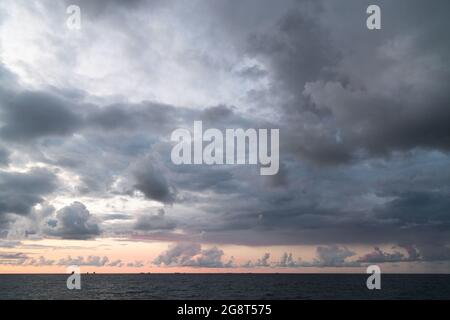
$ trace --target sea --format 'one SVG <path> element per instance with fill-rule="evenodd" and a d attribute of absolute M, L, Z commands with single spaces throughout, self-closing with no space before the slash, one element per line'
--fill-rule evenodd
<path fill-rule="evenodd" d="M 381 288 L 377 290 L 369 290 L 366 285 L 368 275 L 362 274 L 183 274 L 146 274 L 81 274 L 81 290 L 69 290 L 66 283 L 69 275 L 63 274 L 28 274 L 0 275 L 0 299 L 43 299 L 47 300 L 60 299 L 86 299 L 90 300 L 119 299 L 127 300 L 132 299 L 154 299 L 159 300 L 174 299 L 179 300 L 202 299 L 238 300 L 242 299 L 257 300 L 297 299 L 302 300 L 345 299 L 355 300 L 364 299 L 382 299 L 386 300 L 397 299 L 407 300 L 426 299 L 450 299 L 450 274 L 381 274 Z"/>

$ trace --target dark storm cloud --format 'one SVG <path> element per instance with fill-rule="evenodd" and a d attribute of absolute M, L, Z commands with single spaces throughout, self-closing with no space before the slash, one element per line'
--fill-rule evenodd
<path fill-rule="evenodd" d="M 349 89 L 338 83 L 316 83 L 307 86 L 305 93 L 314 100 L 315 105 L 333 113 L 336 128 L 335 135 L 337 137 L 332 145 L 338 150 L 353 152 L 357 150 L 364 150 L 375 156 L 385 154 L 395 150 L 411 150 L 417 148 L 427 148 L 448 151 L 450 144 L 450 132 L 445 120 L 450 117 L 450 112 L 447 105 L 450 98 L 444 91 L 435 93 L 425 93 L 428 97 L 417 102 L 406 99 L 402 100 L 395 97 L 385 97 L 374 95 L 369 92 Z"/>
<path fill-rule="evenodd" d="M 54 191 L 57 186 L 57 179 L 54 173 L 46 169 L 40 169 L 36 168 L 24 173 L 14 172 L 10 172 L 0 171 L 0 214 L 10 213 L 22 215 L 28 214 L 33 206 L 44 201 L 44 196 Z"/>
<path fill-rule="evenodd" d="M 352 169 L 347 167 L 348 174 L 329 180 L 315 172 L 311 172 L 311 178 L 318 187 L 311 190 L 304 176 L 300 179 L 298 168 L 289 161 L 290 171 L 282 180 L 300 181 L 282 191 L 276 193 L 274 189 L 287 183 L 269 183 L 268 188 L 245 170 L 239 170 L 234 173 L 227 168 L 214 168 L 206 166 L 188 167 L 175 167 L 170 164 L 170 160 L 166 158 L 163 162 L 150 160 L 134 170 L 135 189 L 140 190 L 147 198 L 170 204 L 174 203 L 176 192 L 211 190 L 218 194 L 237 195 L 236 201 L 218 200 L 203 204 L 208 213 L 214 213 L 211 218 L 203 221 L 197 225 L 184 225 L 187 230 L 192 229 L 198 231 L 206 230 L 205 240 L 213 242 L 230 242 L 238 244 L 245 243 L 255 245 L 341 242 L 350 243 L 357 241 L 367 243 L 377 241 L 410 242 L 427 236 L 427 232 L 433 233 L 434 227 L 425 223 L 416 230 L 416 237 L 412 230 L 399 229 L 404 225 L 388 219 L 395 214 L 392 210 L 383 215 L 380 208 L 375 218 L 368 218 L 370 211 L 361 211 L 336 207 L 326 208 L 325 200 L 320 200 L 321 194 L 328 189 L 327 185 L 339 186 L 332 196 L 341 199 L 348 187 L 347 182 L 354 180 Z M 111 143 L 115 150 L 124 156 L 133 156 L 134 152 L 127 148 L 123 149 L 115 146 L 132 127 L 136 130 L 144 130 L 145 124 L 159 123 L 169 133 L 170 123 L 163 107 L 156 107 L 152 104 L 145 104 L 137 108 L 139 116 L 134 116 L 132 111 L 136 106 L 125 105 L 112 107 L 112 114 L 116 114 L 117 110 L 123 110 L 109 126 L 119 134 L 112 139 L 96 139 L 102 133 L 97 131 L 97 124 L 91 119 L 83 128 L 85 137 L 93 143 Z M 189 112 L 181 108 L 167 107 L 168 111 L 175 110 L 179 111 L 189 119 L 195 119 L 199 115 L 214 125 L 223 126 L 228 122 L 232 123 L 238 121 L 245 123 L 245 119 L 235 114 L 232 108 L 219 106 L 207 109 L 200 113 L 196 111 Z M 349 199 L 362 193 L 376 190 L 370 184 L 370 176 L 362 176 L 348 192 Z M 90 179 L 96 183 L 104 178 L 93 178 L 104 170 L 84 171 L 82 159 L 76 166 L 86 183 Z M 389 189 L 396 185 L 396 189 L 403 190 L 408 183 L 401 175 L 396 182 L 381 192 L 384 197 L 397 196 L 397 192 L 391 195 Z M 94 162 L 85 162 L 88 169 L 101 159 L 96 154 Z M 151 131 L 150 139 L 160 139 L 160 135 Z M 430 186 L 437 184 L 437 177 L 427 182 Z M 168 149 L 164 149 L 162 155 L 169 155 Z M 300 185 L 301 194 L 296 194 Z M 75 157 L 86 157 L 82 153 Z M 434 237 L 441 237 L 438 231 Z M 146 116 L 146 121 L 138 121 Z M 149 144 L 142 144 L 143 149 Z M 198 200 L 192 198 L 192 203 Z M 129 126 L 131 120 L 133 125 Z"/>
<path fill-rule="evenodd" d="M 448 245 L 448 241 L 447 241 L 443 243 L 438 243 L 431 241 L 427 242 L 429 243 L 421 244 L 417 246 L 420 253 L 421 259 L 425 261 L 446 261 L 450 260 L 450 248 Z"/>
<path fill-rule="evenodd" d="M 206 165 L 200 165 L 198 166 L 191 166 L 187 168 L 177 167 L 173 168 L 174 172 L 179 174 L 176 178 L 176 185 L 180 188 L 191 191 L 196 191 L 213 190 L 219 193 L 233 193 L 236 189 L 237 182 L 233 179 L 233 175 L 228 170 L 219 168 L 212 168 Z"/>
<path fill-rule="evenodd" d="M 356 172 L 348 177 L 341 177 L 341 182 L 325 179 L 324 184 L 317 181 L 315 186 L 309 186 L 308 180 L 303 177 L 300 184 L 296 184 L 283 191 L 289 193 L 304 188 L 296 197 L 284 201 L 282 192 L 277 199 L 272 188 L 270 193 L 263 193 L 265 197 L 260 199 L 253 205 L 248 200 L 254 197 L 247 191 L 242 200 L 236 197 L 233 203 L 226 206 L 212 206 L 209 211 L 215 213 L 214 223 L 207 221 L 203 221 L 195 227 L 205 231 L 204 239 L 213 243 L 225 243 L 229 241 L 254 245 L 285 244 L 312 244 L 343 243 L 350 244 L 356 242 L 369 244 L 378 243 L 386 243 L 423 244 L 429 242 L 440 243 L 449 241 L 445 194 L 422 196 L 416 199 L 411 195 L 407 196 L 388 192 L 384 185 L 398 183 L 397 177 L 390 176 L 389 170 L 374 170 L 374 176 L 361 176 L 362 181 L 355 180 Z M 401 186 L 395 188 L 405 190 L 412 187 L 410 179 L 403 177 Z M 384 203 L 379 205 L 377 196 L 373 195 L 373 205 L 367 196 L 372 192 L 378 193 Z M 418 171 L 414 166 L 411 170 L 403 172 L 401 176 L 409 176 L 406 172 L 416 175 Z M 445 187 L 446 182 L 435 179 L 434 187 Z M 329 183 L 339 187 L 333 192 L 324 186 Z M 430 175 L 422 168 L 420 175 Z M 354 188 L 346 189 L 350 186 L 349 181 L 353 181 Z M 381 175 L 373 183 L 371 179 L 377 175 Z M 342 203 L 354 203 L 348 207 Z M 384 182 L 377 186 L 377 180 Z"/>
<path fill-rule="evenodd" d="M 346 163 L 367 152 L 372 156 L 383 156 L 395 150 L 411 150 L 417 148 L 448 150 L 450 146 L 450 131 L 445 119 L 449 118 L 448 100 L 450 72 L 445 67 L 450 56 L 450 48 L 442 44 L 448 24 L 447 19 L 438 19 L 439 27 L 424 18 L 423 12 L 427 12 L 427 16 L 440 16 L 448 5 L 443 2 L 433 8 L 421 2 L 381 2 L 384 28 L 378 33 L 369 33 L 360 17 L 369 3 L 355 2 L 339 4 L 324 1 L 308 7 L 300 5 L 298 10 L 293 10 L 273 24 L 273 29 L 267 33 L 255 33 L 249 37 L 249 54 L 263 60 L 272 79 L 269 96 L 281 91 L 286 97 L 279 106 L 285 129 L 282 150 L 295 153 L 318 164 L 332 164 Z M 420 29 L 408 21 L 421 20 Z M 348 39 L 358 39 L 352 42 Z"/>
<path fill-rule="evenodd" d="M 388 219 L 393 219 L 403 227 L 433 224 L 442 228 L 450 228 L 450 217 L 447 210 L 450 208 L 450 194 L 446 192 L 421 191 L 423 192 L 411 192 L 400 194 L 393 200 L 387 203 L 380 211 L 379 216 Z"/>
<path fill-rule="evenodd" d="M 159 201 L 170 204 L 174 202 L 175 198 L 175 192 L 173 188 L 169 184 L 163 172 L 157 167 L 152 163 L 152 159 L 142 164 L 139 168 L 134 171 L 134 177 L 136 181 L 135 186 L 134 184 L 135 189 L 140 191 L 149 199 Z"/>
<path fill-rule="evenodd" d="M 81 119 L 73 109 L 76 109 L 74 105 L 69 102 L 64 100 L 57 96 L 48 93 L 40 92 L 25 91 L 17 94 L 11 93 L 5 97 L 2 97 L 0 110 L 2 118 L 1 117 L 0 137 L 7 140 L 20 141 L 25 141 L 47 136 L 64 135 L 72 134 L 81 124 Z"/>
<path fill-rule="evenodd" d="M 286 15 L 274 24 L 274 32 L 267 34 L 254 34 L 249 39 L 249 52 L 262 59 L 270 66 L 270 70 L 282 86 L 285 87 L 293 93 L 300 95 L 306 82 L 316 80 L 326 74 L 328 68 L 336 63 L 338 56 L 338 52 L 331 45 L 328 33 L 317 22 L 315 17 L 310 16 L 299 10 L 294 10 Z"/>

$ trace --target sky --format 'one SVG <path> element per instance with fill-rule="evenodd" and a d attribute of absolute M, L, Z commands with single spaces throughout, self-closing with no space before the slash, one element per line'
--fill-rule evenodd
<path fill-rule="evenodd" d="M 378 264 L 383 272 L 411 272 L 449 273 L 450 267 L 450 43 L 448 39 L 450 1 L 383 1 L 279 0 L 208 1 L 142 0 L 57 1 L 2 0 L 0 4 L 0 273 L 30 273 L 65 272 L 68 265 L 78 265 L 87 272 L 365 272 L 367 265 Z M 202 121 L 205 128 L 280 129 L 280 169 L 276 175 L 262 176 L 257 165 L 175 165 L 171 160 L 171 133 L 178 128 L 192 130 L 194 121 Z M 381 8 L 381 30 L 368 30 L 366 8 L 373 3 Z M 67 28 L 67 6 L 80 6 L 81 29 Z"/>

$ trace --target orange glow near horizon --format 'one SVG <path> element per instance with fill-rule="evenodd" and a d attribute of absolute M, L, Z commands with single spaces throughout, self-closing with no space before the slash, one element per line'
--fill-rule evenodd
<path fill-rule="evenodd" d="M 21 242 L 18 246 L 10 248 L 1 248 L 0 253 L 5 254 L 21 253 L 29 259 L 38 259 L 42 256 L 47 260 L 57 261 L 61 259 L 84 257 L 85 259 L 89 256 L 108 257 L 108 263 L 118 260 L 122 261 L 122 267 L 104 265 L 100 266 L 84 265 L 80 266 L 82 273 L 197 273 L 365 273 L 365 267 L 323 267 L 298 267 L 294 268 L 278 267 L 241 267 L 248 261 L 257 261 L 266 253 L 270 253 L 270 262 L 277 262 L 285 252 L 292 253 L 295 259 L 300 258 L 304 261 L 313 261 L 315 257 L 315 246 L 287 246 L 253 247 L 233 245 L 216 245 L 224 252 L 223 261 L 227 261 L 233 256 L 236 267 L 228 268 L 184 267 L 174 266 L 157 266 L 151 262 L 170 246 L 170 242 L 148 242 L 125 239 L 102 238 L 95 240 L 63 240 L 47 239 Z M 0 273 L 4 274 L 66 273 L 66 265 L 30 265 L 29 261 L 22 264 L 0 264 Z M 385 272 L 427 272 L 426 264 L 408 263 L 386 264 L 382 266 Z M 354 247 L 355 252 L 367 252 L 368 247 Z M 127 266 L 128 263 L 132 263 L 137 261 L 142 262 L 142 267 Z M 441 269 L 432 270 L 436 272 L 447 272 L 448 268 L 444 265 Z M 215 245 L 205 245 L 204 248 L 211 248 Z"/>

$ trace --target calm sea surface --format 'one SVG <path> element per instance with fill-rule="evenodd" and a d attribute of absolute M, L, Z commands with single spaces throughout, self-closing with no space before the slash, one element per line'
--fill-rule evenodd
<path fill-rule="evenodd" d="M 144 274 L 86 275 L 82 274 L 81 278 L 82 290 L 68 290 L 66 286 L 67 275 L 0 275 L 0 299 L 450 299 L 450 275 L 398 275 L 388 274 L 382 275 L 382 290 L 367 290 L 366 285 L 367 275 L 329 274 Z"/>

